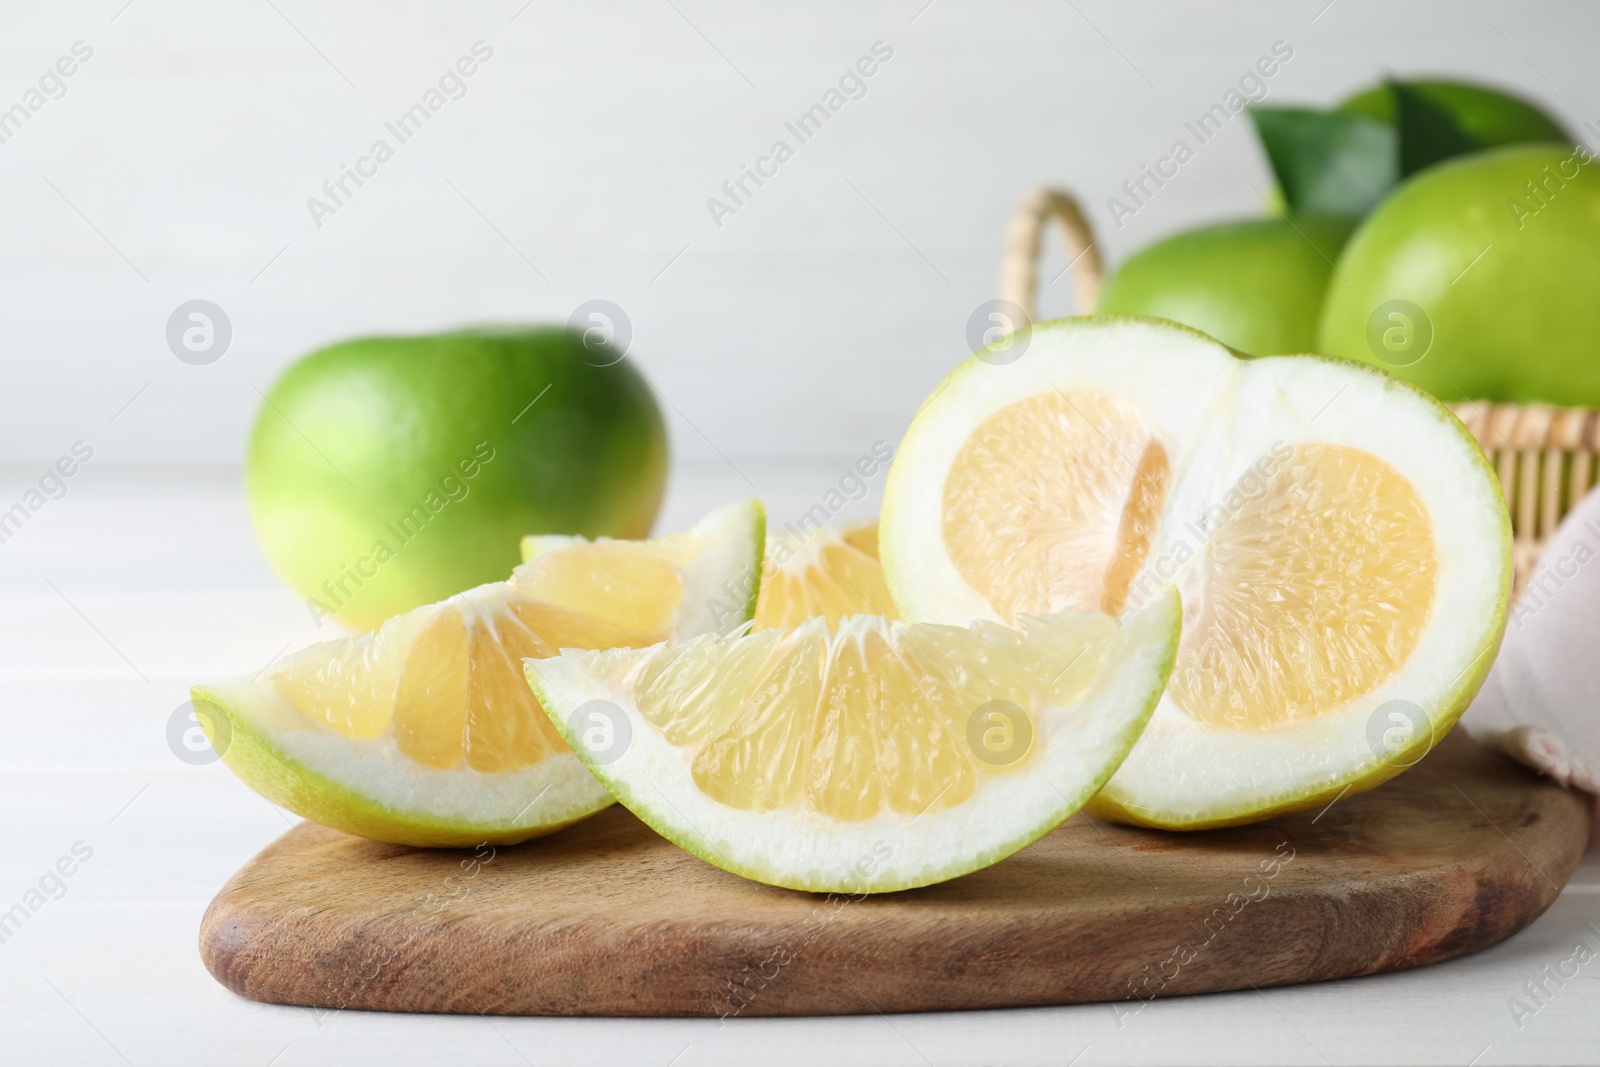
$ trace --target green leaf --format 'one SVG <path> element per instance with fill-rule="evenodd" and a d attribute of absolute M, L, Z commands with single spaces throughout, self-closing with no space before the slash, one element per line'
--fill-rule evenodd
<path fill-rule="evenodd" d="M 1249 111 L 1290 212 L 1362 215 L 1378 202 L 1400 179 L 1398 136 L 1394 127 L 1366 116 L 1335 111 L 1251 106 Z"/>
<path fill-rule="evenodd" d="M 1399 137 L 1399 161 L 1401 178 L 1407 177 L 1427 167 L 1451 158 L 1487 148 L 1486 142 L 1465 131 L 1450 112 L 1432 99 L 1405 82 L 1391 80 L 1385 83 L 1394 100 L 1396 121 Z"/>
<path fill-rule="evenodd" d="M 1513 93 L 1487 85 L 1450 79 L 1406 79 L 1405 87 L 1445 110 L 1462 130 L 1486 147 L 1525 143 L 1552 142 L 1572 143 L 1572 137 L 1557 120 L 1536 103 Z M 1392 78 L 1358 92 L 1336 106 L 1336 110 L 1360 114 L 1391 124 L 1398 120 Z"/>

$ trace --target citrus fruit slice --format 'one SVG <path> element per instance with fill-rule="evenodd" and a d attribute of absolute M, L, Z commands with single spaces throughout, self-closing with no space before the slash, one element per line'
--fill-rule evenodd
<path fill-rule="evenodd" d="M 1184 632 L 1169 687 L 1142 739 L 1090 810 L 1173 829 L 1225 825 L 1325 803 L 1344 792 L 1374 786 L 1414 762 L 1455 723 L 1486 674 L 1504 628 L 1511 575 L 1509 519 L 1496 477 L 1464 427 L 1437 400 L 1375 368 L 1322 357 L 1292 356 L 1244 360 L 1203 334 L 1156 320 L 1085 318 L 1046 323 L 1020 338 L 1022 357 L 1002 366 L 979 354 L 958 368 L 913 420 L 886 482 L 881 541 L 885 579 L 906 619 L 952 623 L 1064 610 L 1126 611 L 1170 583 L 1179 586 L 1185 606 Z"/>
<path fill-rule="evenodd" d="M 724 585 L 750 587 L 760 562 L 765 520 L 759 501 L 715 510 L 693 529 L 653 541 L 575 541 L 517 568 L 508 580 L 484 585 L 388 620 L 376 632 L 313 645 L 257 676 L 193 689 L 196 714 L 226 764 L 248 785 L 275 803 L 323 825 L 387 842 L 428 847 L 512 843 L 559 829 L 608 805 L 612 800 L 563 743 L 525 684 L 520 660 L 553 655 L 562 647 L 638 646 L 740 630 L 752 617 L 754 596 L 746 596 L 742 609 L 719 613 L 714 606 Z"/>
<path fill-rule="evenodd" d="M 898 618 L 883 578 L 878 556 L 878 523 L 874 521 L 818 529 L 798 548 L 785 539 L 774 539 L 768 546 L 755 617 L 755 629 L 792 629 L 810 617 L 823 617 L 831 627 L 850 615 L 878 615 L 890 620 Z"/>
<path fill-rule="evenodd" d="M 1180 620 L 1179 599 L 1170 593 L 1122 621 L 1094 613 L 1022 618 L 1014 629 L 987 622 L 964 628 L 851 616 L 832 629 L 818 616 L 790 631 L 768 630 L 640 650 L 576 651 L 526 663 L 529 682 L 562 735 L 613 795 L 658 832 L 717 867 L 769 884 L 820 892 L 880 893 L 939 882 L 993 864 L 1057 826 L 1100 788 L 1131 748 L 1162 690 L 1174 655 Z"/>

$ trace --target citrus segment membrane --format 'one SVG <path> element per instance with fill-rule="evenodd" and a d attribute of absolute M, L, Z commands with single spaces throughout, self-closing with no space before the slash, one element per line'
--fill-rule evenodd
<path fill-rule="evenodd" d="M 1116 768 L 1158 697 L 1175 651 L 1180 607 L 1171 593 L 1122 623 L 1100 612 L 1022 618 L 1014 629 L 986 621 L 960 627 L 850 616 L 832 628 L 819 616 L 790 631 L 766 630 L 638 650 L 564 651 L 560 657 L 526 662 L 527 677 L 559 729 L 613 794 L 658 830 L 714 864 L 760 880 L 803 889 L 838 889 L 865 876 L 850 862 L 884 844 L 895 858 L 869 879 L 873 892 L 941 880 L 994 861 L 1051 828 L 1083 803 Z M 582 719 L 596 708 L 628 718 L 630 744 L 622 754 L 591 752 L 582 741 Z"/>
<path fill-rule="evenodd" d="M 521 661 L 552 656 L 563 648 L 644 647 L 713 631 L 705 603 L 714 588 L 751 582 L 764 540 L 764 514 L 758 501 L 716 510 L 692 530 L 654 542 L 564 540 L 517 569 L 507 581 L 484 585 L 386 621 L 377 631 L 311 646 L 255 677 L 197 689 L 196 695 L 227 717 L 235 742 L 222 756 L 246 782 L 279 804 L 324 824 L 397 843 L 452 844 L 519 840 L 558 828 L 611 802 L 575 758 L 526 683 Z M 735 630 L 748 625 L 753 606 L 748 596 L 722 625 Z"/>

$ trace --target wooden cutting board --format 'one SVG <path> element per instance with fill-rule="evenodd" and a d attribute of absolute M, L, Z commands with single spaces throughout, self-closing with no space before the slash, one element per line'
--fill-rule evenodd
<path fill-rule="evenodd" d="M 397 1011 L 565 1015 L 788 1015 L 883 1012 L 1119 1001 L 1131 1012 L 1151 997 L 1313 981 L 1420 966 L 1486 947 L 1524 928 L 1553 901 L 1586 848 L 1593 799 L 1558 787 L 1456 733 L 1413 770 L 1373 792 L 1338 800 L 1328 808 L 1242 828 L 1182 834 L 1128 828 L 1078 817 L 995 867 L 941 885 L 869 898 L 831 897 L 763 886 L 720 871 L 660 838 L 619 806 L 552 837 L 500 850 L 426 850 L 373 843 L 307 823 L 290 830 L 238 872 L 207 909 L 199 936 L 203 961 L 221 983 L 245 997 L 276 1003 Z"/>

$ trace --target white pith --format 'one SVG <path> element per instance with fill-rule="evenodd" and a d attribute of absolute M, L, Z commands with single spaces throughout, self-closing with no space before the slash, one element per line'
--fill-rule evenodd
<path fill-rule="evenodd" d="M 233 730 L 253 733 L 280 758 L 380 807 L 399 819 L 471 829 L 536 828 L 563 824 L 606 807 L 613 799 L 571 751 L 554 752 L 535 764 L 506 772 L 482 773 L 463 763 L 444 769 L 427 766 L 406 757 L 389 731 L 372 738 L 353 738 L 299 712 L 275 687 L 272 679 L 293 661 L 272 672 L 198 688 L 196 693 L 221 707 L 233 721 Z M 753 596 L 729 602 L 731 614 L 712 625 L 711 597 L 727 584 L 748 585 L 764 543 L 765 510 L 757 500 L 718 508 L 684 536 L 694 537 L 695 553 L 683 569 L 683 594 L 674 628 L 675 639 L 736 630 L 748 623 L 753 613 Z M 496 581 L 388 621 L 383 628 L 401 645 L 438 611 L 457 609 L 469 631 L 508 610 L 507 599 L 515 595 L 511 582 Z M 546 542 L 585 543 L 582 538 L 548 538 Z M 372 641 L 370 634 L 340 640 L 359 643 Z"/>
<path fill-rule="evenodd" d="M 486 829 L 545 826 L 567 822 L 605 806 L 611 798 L 571 752 L 554 753 L 532 766 L 495 774 L 480 773 L 463 764 L 445 770 L 411 761 L 388 733 L 372 738 L 350 738 L 303 716 L 275 690 L 242 679 L 205 687 L 208 695 L 290 761 L 356 795 L 364 797 L 398 817 L 433 823 Z"/>
<path fill-rule="evenodd" d="M 737 631 L 752 618 L 759 585 L 765 539 L 765 510 L 757 500 L 726 506 L 711 511 L 692 531 L 698 542 L 697 551 L 683 571 L 683 595 L 674 632 L 675 641 L 705 633 L 727 634 Z"/>
<path fill-rule="evenodd" d="M 952 623 L 995 617 L 982 596 L 965 583 L 943 547 L 941 511 L 945 474 L 970 433 L 999 409 L 1044 391 L 1095 388 L 1130 402 L 1155 429 L 1172 461 L 1172 480 L 1157 535 L 1130 592 L 1130 608 L 1153 591 L 1176 584 L 1191 615 L 1205 603 L 1198 584 L 1208 545 L 1197 523 L 1273 446 L 1318 442 L 1346 445 L 1377 455 L 1409 481 L 1430 513 L 1438 561 L 1434 609 L 1412 654 L 1389 679 L 1371 691 L 1316 717 L 1269 729 L 1228 730 L 1199 723 L 1164 696 L 1143 736 L 1105 791 L 1105 798 L 1159 823 L 1177 825 L 1268 809 L 1384 770 L 1383 756 L 1368 741 L 1368 719 L 1386 701 L 1404 698 L 1423 709 L 1435 738 L 1447 730 L 1463 703 L 1460 690 L 1497 648 L 1509 583 L 1509 529 L 1503 498 L 1476 445 L 1444 407 L 1372 367 L 1308 357 L 1235 358 L 1224 346 L 1191 331 L 1144 320 L 1069 320 L 1034 328 L 1022 359 L 1004 367 L 969 359 L 919 413 L 901 445 L 887 480 L 880 535 L 886 578 L 905 617 Z M 1194 552 L 1182 565 L 1180 542 Z"/>
<path fill-rule="evenodd" d="M 632 742 L 615 762 L 590 766 L 616 797 L 659 832 L 717 866 L 768 883 L 804 890 L 859 893 L 897 890 L 940 881 L 990 864 L 1047 832 L 1086 802 L 1122 759 L 1135 738 L 1164 682 L 1176 644 L 1180 608 L 1176 596 L 1166 595 L 1125 620 L 1112 637 L 1104 673 L 1076 704 L 1038 712 L 1036 750 L 1027 768 L 983 779 L 971 798 L 958 806 L 911 816 L 883 812 L 864 822 L 834 821 L 802 807 L 757 813 L 731 807 L 704 795 L 694 782 L 691 770 L 695 749 L 674 746 L 637 710 L 631 693 L 598 680 L 584 669 L 584 653 L 569 651 L 553 659 L 524 661 L 531 685 L 564 737 L 573 711 L 588 700 L 609 700 L 628 716 Z"/>

